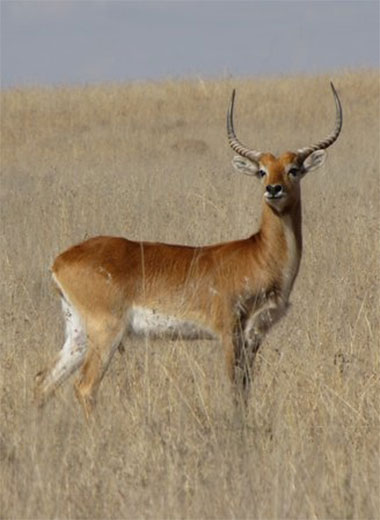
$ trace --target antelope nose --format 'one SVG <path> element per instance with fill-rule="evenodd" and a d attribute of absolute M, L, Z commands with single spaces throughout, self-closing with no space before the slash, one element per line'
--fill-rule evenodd
<path fill-rule="evenodd" d="M 266 190 L 271 196 L 275 196 L 281 192 L 282 190 L 282 185 L 278 184 L 273 185 L 272 183 L 272 185 L 268 185 L 266 188 Z"/>

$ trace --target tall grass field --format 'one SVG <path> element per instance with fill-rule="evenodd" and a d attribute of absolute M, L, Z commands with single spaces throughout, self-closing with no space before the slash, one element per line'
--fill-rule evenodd
<path fill-rule="evenodd" d="M 59 88 L 24 88 L 1 92 L 0 377 L 0 519 L 15 519 L 379 519 L 380 503 L 379 415 L 380 411 L 380 323 L 379 90 L 378 71 L 346 71 L 330 76 L 208 81 L 201 80 Z M 72 389 L 72 377 L 41 412 L 33 404 L 34 377 L 63 345 L 64 333 L 59 299 L 53 290 L 49 270 L 55 256 L 71 245 L 98 234 L 124 236 L 131 239 L 202 245 L 248 237 L 259 228 L 262 188 L 255 179 L 236 173 L 230 163 L 234 154 L 227 144 L 225 120 L 232 89 L 236 88 L 235 130 L 246 145 L 275 154 L 313 144 L 326 136 L 334 127 L 335 107 L 328 80 L 333 79 L 344 108 L 343 131 L 329 151 L 325 167 L 309 174 L 302 183 L 304 254 L 287 316 L 270 332 L 258 354 L 246 419 L 237 420 L 221 347 L 216 341 L 125 340 L 125 353 L 116 353 L 100 389 L 95 420 L 87 425 Z"/>

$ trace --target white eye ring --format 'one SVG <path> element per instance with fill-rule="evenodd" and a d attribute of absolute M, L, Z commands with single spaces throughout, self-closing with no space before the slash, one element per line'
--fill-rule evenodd
<path fill-rule="evenodd" d="M 262 178 L 266 175 L 266 172 L 263 170 L 261 168 L 258 172 L 259 177 Z"/>

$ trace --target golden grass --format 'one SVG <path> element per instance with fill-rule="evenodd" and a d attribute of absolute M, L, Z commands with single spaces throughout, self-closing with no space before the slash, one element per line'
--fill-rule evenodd
<path fill-rule="evenodd" d="M 380 502 L 379 431 L 379 92 L 378 71 L 342 73 L 333 78 L 341 96 L 344 110 L 344 128 L 323 169 L 310 175 L 303 181 L 304 255 L 289 314 L 268 337 L 259 355 L 247 419 L 242 425 L 234 415 L 222 351 L 216 342 L 128 342 L 125 355 L 116 354 L 99 393 L 97 424 L 88 428 L 68 382 L 39 416 L 32 404 L 33 376 L 62 344 L 63 334 L 59 303 L 50 288 L 49 265 L 56 254 L 71 244 L 95 234 L 123 235 L 136 239 L 202 244 L 244 237 L 256 231 L 260 212 L 260 188 L 253 179 L 236 174 L 230 165 L 232 154 L 226 142 L 225 114 L 232 86 L 237 87 L 236 130 L 244 143 L 275 152 L 297 148 L 322 138 L 333 128 L 334 106 L 327 77 L 150 83 L 75 88 L 11 90 L 2 93 L 1 206 L 1 260 L 0 517 L 16 519 L 81 518 L 138 518 L 379 519 Z"/>

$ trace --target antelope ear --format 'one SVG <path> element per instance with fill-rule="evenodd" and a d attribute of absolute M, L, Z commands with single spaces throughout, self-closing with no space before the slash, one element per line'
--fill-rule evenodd
<path fill-rule="evenodd" d="M 325 150 L 320 149 L 313 152 L 305 159 L 302 166 L 303 168 L 303 172 L 304 174 L 314 170 L 317 169 L 323 165 L 327 156 L 327 154 Z"/>
<path fill-rule="evenodd" d="M 234 168 L 238 171 L 250 176 L 257 175 L 257 174 L 259 170 L 259 165 L 257 162 L 244 158 L 240 156 L 235 156 L 232 161 Z"/>

